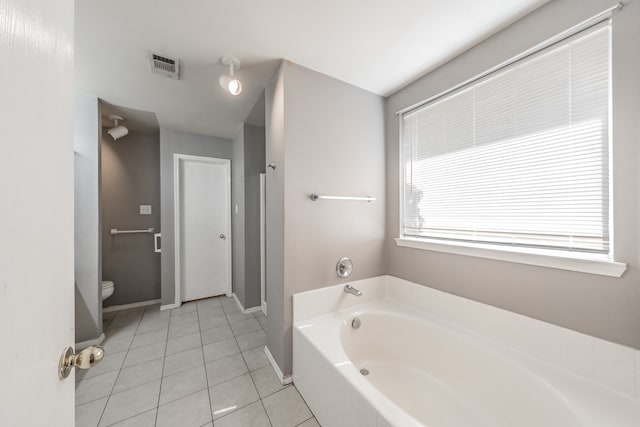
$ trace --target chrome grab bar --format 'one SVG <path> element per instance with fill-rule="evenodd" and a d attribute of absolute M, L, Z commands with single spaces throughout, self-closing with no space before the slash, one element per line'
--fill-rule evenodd
<path fill-rule="evenodd" d="M 338 200 L 361 201 L 365 201 L 369 202 L 376 201 L 376 197 L 365 196 L 367 197 L 347 196 L 334 196 L 324 195 L 312 194 L 309 196 L 312 201 L 316 201 L 321 199 L 326 200 Z"/>
<path fill-rule="evenodd" d="M 151 234 L 154 232 L 154 228 L 147 228 L 149 229 L 133 230 L 125 230 L 111 229 L 110 232 L 111 235 L 125 234 L 129 234 L 144 233 Z"/>

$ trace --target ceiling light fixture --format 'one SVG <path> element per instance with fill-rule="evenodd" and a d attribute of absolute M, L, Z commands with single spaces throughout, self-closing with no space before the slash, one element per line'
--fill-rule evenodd
<path fill-rule="evenodd" d="M 229 74 L 222 74 L 219 79 L 219 83 L 222 89 L 235 96 L 239 95 L 242 91 L 243 87 L 241 81 L 234 76 L 234 70 L 240 69 L 240 62 L 237 58 L 230 56 L 225 56 L 220 59 L 221 64 L 226 67 L 229 67 Z"/>
<path fill-rule="evenodd" d="M 115 140 L 116 140 L 125 136 L 128 135 L 129 131 L 125 126 L 118 125 L 118 121 L 122 121 L 125 120 L 121 117 L 116 115 L 110 114 L 109 119 L 113 120 L 115 125 L 114 127 L 107 130 L 107 133 Z"/>

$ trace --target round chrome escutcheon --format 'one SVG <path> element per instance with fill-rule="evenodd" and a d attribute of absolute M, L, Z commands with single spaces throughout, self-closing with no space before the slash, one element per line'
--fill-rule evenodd
<path fill-rule="evenodd" d="M 353 268 L 353 264 L 350 258 L 346 257 L 343 257 L 337 262 L 336 267 L 336 273 L 339 277 L 344 278 L 346 278 L 350 276 L 352 272 Z"/>
<path fill-rule="evenodd" d="M 361 320 L 358 318 L 354 318 L 351 323 L 352 328 L 354 329 L 358 329 L 361 325 Z"/>

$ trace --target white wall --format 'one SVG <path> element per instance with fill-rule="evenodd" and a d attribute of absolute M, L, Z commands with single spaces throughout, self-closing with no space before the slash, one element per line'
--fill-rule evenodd
<path fill-rule="evenodd" d="M 101 197 L 100 193 L 101 155 L 100 141 L 101 135 L 101 121 L 100 102 L 96 96 L 77 94 L 74 101 L 74 121 L 75 125 L 74 144 L 74 175 L 75 285 L 76 343 L 98 338 L 102 333 L 101 264 Z"/>
<path fill-rule="evenodd" d="M 640 137 L 640 56 L 638 52 L 640 37 L 640 3 L 629 1 L 613 18 L 613 158 L 615 249 L 616 261 L 628 263 L 628 269 L 621 279 L 464 256 L 397 247 L 392 238 L 398 237 L 399 185 L 398 157 L 399 131 L 395 112 L 443 91 L 490 68 L 612 6 L 615 2 L 604 0 L 556 0 L 546 5 L 492 37 L 389 97 L 386 104 L 387 174 L 387 231 L 386 252 L 389 263 L 388 273 L 415 282 L 622 344 L 640 349 L 640 254 L 638 243 L 640 235 L 639 194 L 640 167 L 638 146 Z"/>

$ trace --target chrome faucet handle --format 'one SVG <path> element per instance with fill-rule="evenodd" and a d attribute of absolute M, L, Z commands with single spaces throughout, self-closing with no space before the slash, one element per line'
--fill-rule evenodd
<path fill-rule="evenodd" d="M 336 272 L 338 276 L 342 278 L 346 278 L 350 276 L 352 272 L 353 268 L 353 264 L 350 258 L 346 257 L 343 257 L 337 262 L 336 267 Z"/>

